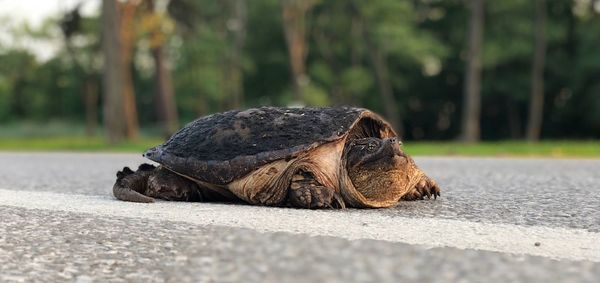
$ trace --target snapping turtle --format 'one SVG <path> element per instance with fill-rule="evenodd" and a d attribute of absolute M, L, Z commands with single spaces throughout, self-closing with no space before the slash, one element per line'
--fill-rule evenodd
<path fill-rule="evenodd" d="M 251 204 L 274 206 L 289 206 L 307 208 L 341 208 L 348 207 L 373 208 L 394 206 L 399 200 L 413 200 L 440 196 L 440 190 L 436 183 L 425 175 L 403 151 L 399 140 L 391 125 L 376 114 L 366 109 L 346 107 L 318 108 L 289 108 L 264 107 L 242 111 L 236 110 L 211 115 L 197 119 L 180 130 L 163 144 L 147 150 L 142 156 L 161 164 L 157 167 L 144 163 L 135 172 L 126 167 L 117 173 L 117 180 L 113 188 L 114 196 L 120 200 L 139 202 L 152 202 L 153 198 L 182 201 L 244 201 Z"/>

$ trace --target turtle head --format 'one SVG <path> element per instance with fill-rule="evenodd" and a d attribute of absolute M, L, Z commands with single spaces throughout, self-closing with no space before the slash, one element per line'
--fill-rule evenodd
<path fill-rule="evenodd" d="M 353 187 L 352 192 L 344 192 L 344 195 L 351 199 L 357 206 L 374 207 L 385 207 L 393 205 L 405 194 L 409 192 L 420 180 L 424 175 L 411 158 L 405 154 L 401 147 L 401 142 L 395 137 L 381 139 L 372 137 L 353 140 L 349 143 L 346 155 L 346 167 L 349 178 L 353 186 L 346 187 Z"/>
<path fill-rule="evenodd" d="M 399 165 L 406 164 L 408 161 L 407 157 L 400 147 L 401 143 L 396 137 L 383 139 L 368 137 L 370 138 L 356 139 L 350 143 L 350 148 L 347 155 L 347 159 L 348 169 L 360 170 L 380 168 L 391 169 L 395 168 Z"/>

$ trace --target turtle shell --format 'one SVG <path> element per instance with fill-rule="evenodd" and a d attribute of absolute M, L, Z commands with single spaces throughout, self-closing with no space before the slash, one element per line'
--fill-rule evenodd
<path fill-rule="evenodd" d="M 367 109 L 348 107 L 311 108 L 292 108 L 262 107 L 242 111 L 236 110 L 214 114 L 200 118 L 188 124 L 172 136 L 163 144 L 150 149 L 143 153 L 145 157 L 161 164 L 174 172 L 205 182 L 220 185 L 226 184 L 244 176 L 263 165 L 279 159 L 291 159 L 306 151 L 326 143 L 349 137 L 384 136 L 396 136 L 391 126 L 377 115 Z"/>

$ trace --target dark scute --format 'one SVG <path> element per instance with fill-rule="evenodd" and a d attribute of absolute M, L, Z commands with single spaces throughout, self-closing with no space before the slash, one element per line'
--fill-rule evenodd
<path fill-rule="evenodd" d="M 246 174 L 255 168 L 273 160 L 287 158 L 315 144 L 320 144 L 340 138 L 356 120 L 365 109 L 348 107 L 318 108 L 289 108 L 263 107 L 243 111 L 237 110 L 214 114 L 200 118 L 190 123 L 176 133 L 164 144 L 148 150 L 144 156 L 179 172 L 208 182 L 224 183 Z M 206 174 L 198 175 L 204 171 L 196 168 L 186 168 L 183 163 L 190 164 L 190 160 L 181 163 L 182 158 L 193 160 L 192 164 L 208 163 Z M 255 156 L 249 159 L 250 163 L 245 162 L 245 156 Z M 216 174 L 220 176 L 210 176 Z"/>

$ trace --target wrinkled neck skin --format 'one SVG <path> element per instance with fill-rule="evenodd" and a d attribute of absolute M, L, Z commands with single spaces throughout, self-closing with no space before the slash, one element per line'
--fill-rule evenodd
<path fill-rule="evenodd" d="M 376 208 L 389 207 L 395 205 L 400 199 L 404 195 L 412 190 L 416 185 L 425 175 L 416 165 L 412 158 L 406 155 L 397 160 L 392 164 L 383 165 L 377 164 L 370 166 L 358 168 L 348 168 L 347 159 L 347 150 L 344 150 L 344 154 L 340 168 L 340 183 L 341 193 L 347 205 L 352 207 L 363 208 Z"/>

